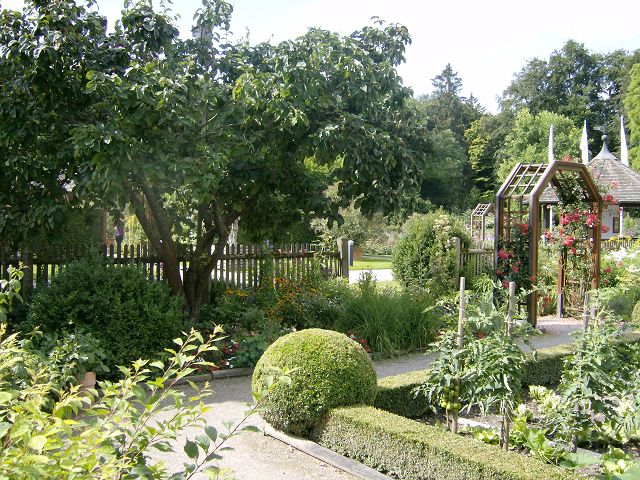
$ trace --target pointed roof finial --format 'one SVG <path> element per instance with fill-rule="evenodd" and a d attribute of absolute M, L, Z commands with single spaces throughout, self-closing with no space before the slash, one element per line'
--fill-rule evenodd
<path fill-rule="evenodd" d="M 601 151 L 599 152 L 597 156 L 592 159 L 594 160 L 618 160 L 617 157 L 610 152 L 607 145 L 607 139 L 608 137 L 605 133 L 602 137 L 603 143 Z"/>

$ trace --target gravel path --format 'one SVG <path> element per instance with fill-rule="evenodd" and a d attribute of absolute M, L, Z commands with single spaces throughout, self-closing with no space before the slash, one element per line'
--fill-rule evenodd
<path fill-rule="evenodd" d="M 234 477 L 239 480 L 274 480 L 278 479 L 307 480 L 351 480 L 357 478 L 300 452 L 288 445 L 261 433 L 245 433 L 231 440 L 229 444 L 234 450 L 224 452 L 219 466 L 229 467 L 235 472 Z M 208 401 L 212 408 L 206 419 L 220 431 L 224 431 L 223 421 L 239 422 L 243 417 L 251 398 L 251 377 L 234 377 L 214 380 L 214 394 Z M 396 358 L 382 360 L 374 362 L 379 378 L 419 370 L 425 369 L 435 356 L 434 353 L 425 354 L 415 353 Z M 572 341 L 567 333 L 580 327 L 575 324 L 559 326 L 555 324 L 551 332 L 534 338 L 531 343 L 537 348 L 544 348 Z M 196 434 L 201 433 L 199 429 L 191 429 L 183 433 L 177 442 L 177 452 L 164 457 L 169 468 L 180 465 L 188 459 L 181 448 L 186 438 L 194 438 Z M 253 415 L 248 423 L 263 428 L 265 424 L 259 416 Z"/>
<path fill-rule="evenodd" d="M 349 270 L 349 284 L 357 283 L 363 273 L 371 273 L 376 281 L 390 281 L 394 279 L 393 274 L 391 269 L 374 269 L 370 270 Z"/>

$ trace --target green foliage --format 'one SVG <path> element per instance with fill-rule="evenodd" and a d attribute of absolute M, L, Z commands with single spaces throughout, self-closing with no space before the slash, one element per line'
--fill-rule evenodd
<path fill-rule="evenodd" d="M 422 395 L 416 398 L 415 391 L 423 384 L 425 379 L 430 375 L 430 369 L 386 377 L 379 381 L 379 389 L 375 403 L 375 407 L 409 418 L 418 418 L 433 410 L 436 405 L 428 403 Z M 571 346 L 566 345 L 536 350 L 536 359 L 531 354 L 527 354 L 522 379 L 522 386 L 538 385 L 557 386 L 560 380 L 563 370 L 564 361 L 571 352 Z M 635 345 L 640 341 L 640 335 L 633 333 L 623 335 L 617 340 L 620 344 Z"/>
<path fill-rule="evenodd" d="M 491 479 L 516 480 L 543 480 L 578 479 L 576 475 L 540 461 L 511 451 L 507 452 L 472 438 L 452 434 L 441 429 L 369 407 L 350 407 L 331 410 L 313 434 L 314 440 L 324 446 L 385 472 L 394 472 L 399 478 L 417 480 L 422 479 L 451 480 L 470 479 L 487 480 Z"/>
<path fill-rule="evenodd" d="M 430 295 L 423 292 L 407 290 L 398 291 L 390 288 L 378 286 L 369 273 L 364 273 L 356 286 L 340 299 L 343 304 L 340 316 L 334 319 L 326 326 L 342 332 L 354 332 L 367 341 L 375 354 L 391 355 L 408 350 L 425 349 L 435 338 L 435 334 L 441 325 L 436 312 L 429 309 L 435 303 Z"/>
<path fill-rule="evenodd" d="M 224 0 L 207 0 L 195 16 L 197 36 L 182 40 L 169 11 L 143 0 L 135 0 L 123 12 L 122 27 L 107 32 L 103 16 L 72 2 L 27 2 L 25 13 L 4 13 L 0 18 L 0 40 L 7 46 L 0 75 L 0 163 L 0 183 L 11 187 L 0 191 L 0 233 L 14 228 L 22 236 L 36 225 L 54 226 L 68 207 L 92 202 L 121 210 L 129 203 L 155 251 L 161 256 L 172 293 L 183 294 L 192 317 L 197 317 L 206 295 L 210 276 L 234 222 L 240 217 L 248 230 L 257 229 L 277 211 L 281 226 L 314 216 L 337 221 L 339 208 L 352 201 L 366 216 L 378 211 L 387 214 L 411 205 L 418 190 L 421 170 L 431 146 L 421 118 L 407 104 L 412 91 L 404 86 L 395 68 L 402 63 L 410 37 L 404 26 L 377 21 L 346 37 L 314 28 L 295 40 L 255 45 L 227 41 L 232 5 Z M 186 276 L 180 275 L 175 238 L 190 231 L 194 249 Z M 336 200 L 325 194 L 328 185 L 337 185 Z M 64 190 L 73 181 L 72 196 Z"/>
<path fill-rule="evenodd" d="M 252 383 L 254 388 L 260 388 L 274 373 L 274 369 L 290 369 L 291 386 L 285 388 L 275 387 L 261 409 L 262 417 L 276 428 L 298 435 L 308 435 L 327 411 L 333 407 L 373 403 L 376 391 L 376 374 L 371 361 L 362 347 L 341 333 L 317 329 L 310 329 L 292 333 L 282 337 L 269 347 L 256 366 Z"/>
<path fill-rule="evenodd" d="M 184 328 L 185 321 L 180 299 L 171 296 L 165 284 L 149 281 L 143 271 L 133 266 L 112 266 L 92 260 L 81 260 L 67 265 L 62 272 L 52 280 L 50 286 L 38 289 L 35 293 L 25 322 L 18 327 L 25 333 L 37 327 L 45 334 L 88 332 L 99 341 L 107 356 L 104 362 L 110 371 L 109 377 L 114 378 L 117 374 L 116 365 L 129 364 L 136 359 L 150 356 L 157 357 L 171 342 L 172 338 Z"/>
<path fill-rule="evenodd" d="M 517 112 L 513 126 L 499 151 L 496 176 L 500 183 L 504 181 L 517 162 L 528 163 L 548 163 L 548 147 L 550 126 L 554 125 L 554 159 L 561 159 L 566 156 L 579 157 L 580 130 L 572 120 L 559 114 L 543 111 L 534 114 L 528 108 L 522 108 Z"/>
<path fill-rule="evenodd" d="M 99 342 L 93 335 L 80 331 L 72 332 L 63 331 L 50 333 L 39 339 L 36 333 L 26 345 L 31 349 L 35 349 L 50 366 L 53 372 L 51 382 L 64 388 L 74 384 L 87 372 L 92 371 L 99 375 L 110 371 L 104 363 L 107 356 Z"/>
<path fill-rule="evenodd" d="M 138 360 L 129 368 L 119 367 L 125 378 L 116 383 L 100 382 L 101 392 L 91 389 L 80 394 L 77 385 L 65 391 L 51 404 L 49 393 L 56 387 L 50 381 L 50 375 L 56 368 L 47 362 L 33 363 L 31 354 L 21 347 L 17 333 L 1 340 L 0 351 L 0 437 L 3 447 L 0 453 L 0 476 L 7 478 L 40 478 L 45 479 L 78 478 L 130 478 L 165 479 L 188 478 L 199 470 L 211 478 L 228 478 L 228 471 L 212 464 L 226 447 L 228 439 L 245 429 L 244 420 L 223 433 L 207 425 L 204 417 L 210 409 L 203 402 L 212 392 L 208 384 L 193 385 L 187 390 L 175 388 L 177 380 L 193 373 L 195 358 L 212 349 L 219 334 L 206 341 L 194 331 L 184 337 L 175 339 L 178 348 L 168 350 L 170 355 L 165 362 Z M 151 451 L 173 452 L 176 446 L 176 438 L 183 430 L 196 427 L 202 428 L 204 433 L 186 441 L 183 448 L 189 459 L 182 467 L 171 465 L 171 474 L 164 462 Z M 23 365 L 25 382 L 16 389 L 14 381 L 15 365 Z M 281 374 L 276 376 L 275 382 L 287 381 Z M 257 394 L 263 399 L 268 390 Z"/>
<path fill-rule="evenodd" d="M 471 178 L 472 186 L 479 190 L 481 194 L 489 196 L 487 200 L 492 201 L 496 188 L 496 156 L 513 124 L 513 115 L 508 110 L 496 115 L 485 115 L 471 123 L 465 132 L 465 139 L 468 145 L 468 161 L 471 172 Z"/>
<path fill-rule="evenodd" d="M 450 211 L 458 211 L 467 207 L 466 201 L 467 191 L 467 158 L 464 145 L 456 138 L 451 130 L 437 130 L 430 133 L 433 144 L 433 152 L 425 165 L 424 174 L 421 186 L 421 197 L 434 205 L 444 208 Z"/>
<path fill-rule="evenodd" d="M 239 343 L 233 359 L 229 359 L 233 366 L 252 366 L 264 349 L 277 338 L 293 329 L 324 328 L 354 335 L 366 341 L 374 353 L 389 356 L 405 351 L 426 348 L 433 340 L 440 323 L 437 310 L 432 310 L 433 300 L 430 295 L 418 291 L 400 290 L 380 286 L 366 273 L 357 285 L 350 286 L 341 279 L 327 279 L 309 277 L 301 283 L 278 279 L 275 288 L 264 287 L 256 290 L 228 289 L 204 308 L 198 328 L 204 331 L 211 330 L 215 324 L 223 325 L 230 337 Z"/>
<path fill-rule="evenodd" d="M 628 125 L 630 132 L 630 137 L 629 160 L 634 169 L 638 170 L 640 167 L 640 64 L 635 64 L 630 71 L 630 81 L 628 89 L 624 98 L 624 106 L 627 113 Z"/>
<path fill-rule="evenodd" d="M 505 91 L 501 101 L 502 109 L 516 111 L 524 107 L 529 108 L 532 114 L 538 114 L 543 111 L 553 112 L 566 117 L 577 127 L 581 127 L 586 117 L 588 125 L 590 139 L 600 139 L 593 128 L 599 125 L 608 125 L 608 130 L 614 132 L 618 130 L 617 125 L 619 116 L 622 111 L 622 97 L 629 86 L 629 72 L 632 66 L 640 61 L 640 51 L 629 52 L 618 50 L 604 55 L 587 50 L 584 45 L 573 40 L 569 40 L 558 50 L 554 50 L 548 59 L 533 58 L 516 76 L 512 83 Z"/>
<path fill-rule="evenodd" d="M 463 225 L 450 216 L 441 211 L 437 211 L 425 215 L 415 216 L 406 223 L 404 236 L 398 240 L 394 249 L 392 260 L 394 276 L 407 287 L 422 288 L 427 289 L 435 298 L 454 289 L 455 260 L 455 253 L 450 243 L 451 237 L 458 237 L 462 239 L 463 243 L 468 242 L 468 236 Z"/>
<path fill-rule="evenodd" d="M 9 279 L 0 279 L 0 323 L 4 323 L 7 319 L 7 315 L 12 309 L 14 301 L 23 301 L 19 293 L 21 288 L 21 280 L 23 276 L 23 271 L 9 266 Z"/>

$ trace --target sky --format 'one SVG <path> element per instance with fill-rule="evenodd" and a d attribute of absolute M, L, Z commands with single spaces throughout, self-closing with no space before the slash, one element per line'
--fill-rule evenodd
<path fill-rule="evenodd" d="M 413 41 L 406 51 L 406 63 L 398 67 L 404 83 L 412 88 L 416 96 L 429 93 L 432 88 L 431 81 L 449 62 L 463 81 L 463 95 L 468 96 L 472 93 L 489 112 L 498 112 L 497 98 L 532 57 L 547 59 L 553 50 L 559 50 L 569 38 L 582 43 L 591 51 L 605 53 L 618 49 L 633 50 L 640 48 L 640 0 L 610 0 L 606 2 L 591 0 L 446 0 L 442 1 L 378 0 L 230 0 L 234 7 L 231 29 L 238 38 L 248 36 L 251 42 L 268 41 L 276 42 L 301 36 L 310 27 L 319 27 L 345 34 L 371 24 L 371 17 L 376 16 L 388 22 L 401 23 L 409 29 Z M 179 15 L 178 25 L 183 35 L 188 36 L 194 13 L 201 4 L 201 0 L 173 0 L 172 10 Z M 99 9 L 113 24 L 123 6 L 123 0 L 98 0 Z M 20 8 L 23 0 L 0 0 L 3 8 Z"/>

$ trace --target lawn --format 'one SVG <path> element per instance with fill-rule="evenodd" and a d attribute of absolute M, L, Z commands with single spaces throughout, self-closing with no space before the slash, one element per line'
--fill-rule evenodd
<path fill-rule="evenodd" d="M 352 266 L 349 266 L 350 270 L 366 270 L 387 269 L 391 268 L 391 256 L 364 256 L 363 254 L 362 260 L 354 261 Z"/>

